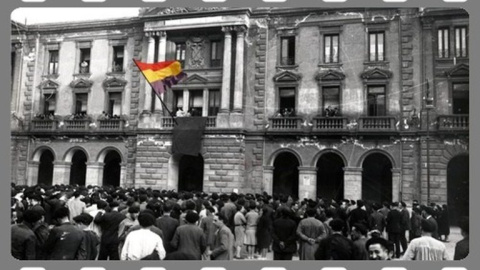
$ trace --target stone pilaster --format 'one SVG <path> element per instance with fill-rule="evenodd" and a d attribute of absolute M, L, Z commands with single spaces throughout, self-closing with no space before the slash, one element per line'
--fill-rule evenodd
<path fill-rule="evenodd" d="M 224 47 L 223 66 L 222 83 L 221 96 L 220 113 L 230 113 L 230 93 L 231 71 L 231 67 L 232 35 L 231 33 L 233 29 L 227 26 L 222 28 L 222 30 L 225 34 L 224 39 Z"/>
<path fill-rule="evenodd" d="M 101 162 L 87 162 L 86 182 L 86 186 L 91 185 L 96 185 L 101 186 L 103 181 L 103 172 L 104 166 L 105 164 Z"/>
<path fill-rule="evenodd" d="M 235 77 L 234 100 L 233 112 L 238 113 L 242 113 L 243 107 L 243 92 L 244 70 L 244 53 L 245 35 L 246 27 L 242 26 L 234 27 L 237 34 L 236 44 Z"/>
<path fill-rule="evenodd" d="M 147 58 L 146 61 L 148 63 L 152 63 L 154 62 L 155 48 L 155 40 L 153 34 L 154 33 L 149 33 L 147 32 L 146 34 L 148 38 Z M 145 88 L 145 93 L 144 91 L 145 96 L 144 109 L 143 113 L 149 113 L 151 112 L 152 102 L 152 90 L 150 84 L 146 81 Z"/>
<path fill-rule="evenodd" d="M 345 173 L 344 174 L 344 198 L 354 200 L 362 199 L 362 173 L 363 169 L 362 168 L 354 167 L 346 167 L 348 168 L 344 168 Z"/>
<path fill-rule="evenodd" d="M 264 166 L 264 174 L 263 178 L 264 182 L 263 187 L 264 185 L 264 191 L 265 191 L 269 194 L 273 194 L 273 177 L 274 167 L 272 166 Z"/>
<path fill-rule="evenodd" d="M 71 162 L 59 161 L 54 161 L 53 164 L 54 164 L 53 177 L 52 185 L 61 184 L 69 184 L 70 178 L 70 172 L 72 163 Z"/>
<path fill-rule="evenodd" d="M 299 192 L 298 196 L 300 200 L 306 198 L 310 199 L 314 199 L 316 198 L 317 180 L 317 168 L 315 167 L 299 167 Z"/>
<path fill-rule="evenodd" d="M 166 60 L 166 53 L 167 47 L 166 49 L 167 43 L 167 38 L 166 31 L 160 31 L 156 33 L 159 39 L 158 51 L 158 55 L 157 62 L 161 62 Z M 158 96 L 155 96 L 155 111 L 156 113 L 160 113 L 163 109 L 161 102 Z M 161 95 L 162 100 L 166 100 L 164 98 L 164 94 Z"/>

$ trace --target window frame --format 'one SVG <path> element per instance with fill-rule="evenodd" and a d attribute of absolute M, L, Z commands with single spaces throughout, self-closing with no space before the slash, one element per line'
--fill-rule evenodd
<path fill-rule="evenodd" d="M 386 32 L 388 31 L 381 29 L 373 29 L 367 33 L 368 37 L 368 41 L 367 45 L 368 49 L 367 50 L 368 58 L 368 62 L 385 62 L 387 61 L 386 56 L 387 55 L 386 50 L 386 43 L 385 45 L 386 37 Z M 382 52 L 383 59 L 380 60 L 379 53 L 379 48 L 378 37 L 379 33 L 383 35 L 383 42 L 382 40 L 383 48 L 383 54 Z M 371 39 L 372 35 L 375 35 L 375 56 L 373 60 L 372 58 L 371 45 Z"/>
<path fill-rule="evenodd" d="M 222 61 L 223 59 L 223 50 L 222 41 L 220 40 L 215 39 L 210 41 L 210 67 L 222 67 L 223 65 Z M 216 49 L 214 52 L 214 44 L 216 44 Z M 214 55 L 216 56 L 214 59 Z"/>
<path fill-rule="evenodd" d="M 366 115 L 370 117 L 376 117 L 387 116 L 388 114 L 388 108 L 387 103 L 388 105 L 387 94 L 388 88 L 387 84 L 379 83 L 377 84 L 370 84 L 366 85 Z M 377 112 L 374 114 L 370 114 L 370 88 L 377 88 L 379 87 L 383 87 L 383 89 L 384 113 L 381 115 L 378 114 L 378 108 L 374 110 Z M 372 95 L 378 96 L 380 94 L 373 93 Z M 376 107 L 377 103 L 375 102 Z M 377 98 L 374 99 L 377 100 Z"/>
<path fill-rule="evenodd" d="M 89 74 L 91 70 L 91 48 L 80 48 L 80 53 L 79 64 L 79 73 L 84 74 Z M 88 65 L 86 67 L 82 67 L 82 63 L 85 61 Z M 88 55 L 88 60 L 87 58 Z M 87 52 L 89 53 L 86 53 Z"/>
<path fill-rule="evenodd" d="M 208 109 L 208 116 L 217 116 L 220 110 L 221 104 L 221 89 L 208 89 L 208 105 L 207 103 Z M 218 104 L 216 104 L 216 100 L 217 99 L 213 98 L 213 105 L 218 105 L 216 106 L 212 106 L 212 93 L 215 93 L 213 94 L 218 95 Z"/>
<path fill-rule="evenodd" d="M 449 27 L 444 27 L 438 27 L 437 30 L 437 57 L 440 59 L 446 59 L 450 58 L 450 48 L 451 48 L 450 44 L 450 40 L 451 34 L 450 36 L 450 31 Z M 444 54 L 442 55 L 440 51 L 440 44 L 443 44 L 443 46 L 447 45 L 447 48 L 443 47 L 443 50 Z M 442 32 L 443 33 L 442 38 L 442 40 L 440 40 L 440 32 Z M 445 41 L 445 31 L 448 35 L 448 36 Z"/>
<path fill-rule="evenodd" d="M 73 114 L 82 113 L 86 113 L 84 114 L 88 115 L 88 107 L 89 101 L 88 103 L 89 96 L 89 92 L 81 91 L 75 91 L 74 94 L 74 103 L 73 101 L 74 106 L 72 106 L 73 112 Z M 78 96 L 81 95 L 85 95 L 86 97 L 86 110 L 84 111 L 80 111 L 76 108 L 78 108 L 78 103 L 79 99 Z"/>
<path fill-rule="evenodd" d="M 280 49 L 279 60 L 280 66 L 295 66 L 296 64 L 296 48 L 297 44 L 295 35 L 285 35 L 280 37 Z M 284 51 L 284 40 L 287 40 L 287 57 L 284 57 L 283 53 Z M 293 50 L 291 46 L 291 44 L 292 42 L 293 44 Z M 284 59 L 288 59 L 285 62 Z"/>
<path fill-rule="evenodd" d="M 326 117 L 326 111 L 327 107 L 325 105 L 325 90 L 328 89 L 334 89 L 334 88 L 338 89 L 338 110 L 339 114 L 335 116 L 341 116 L 342 109 L 341 107 L 342 85 L 339 83 L 335 84 L 324 84 L 320 86 L 321 88 L 321 105 L 322 111 L 321 115 L 324 117 Z"/>
<path fill-rule="evenodd" d="M 468 26 L 464 25 L 453 26 L 454 38 L 454 56 L 457 58 L 468 58 L 469 56 L 469 31 Z M 460 48 L 457 48 L 457 30 L 460 30 Z M 461 33 L 462 33 L 461 29 L 465 29 L 465 35 L 464 40 L 465 38 L 465 44 L 462 43 L 462 37 Z M 465 51 L 463 51 L 462 45 L 465 45 Z M 460 56 L 457 55 L 458 50 L 460 50 Z M 465 53 L 465 55 L 462 54 Z"/>
<path fill-rule="evenodd" d="M 323 35 L 323 63 L 326 64 L 339 64 L 340 62 L 340 33 L 327 33 Z M 336 57 L 334 57 L 333 50 L 333 41 L 332 37 L 336 37 L 337 39 L 337 52 Z M 330 44 L 330 56 L 328 62 L 327 59 L 327 44 L 326 40 L 328 36 L 331 40 Z"/>
<path fill-rule="evenodd" d="M 50 75 L 58 75 L 59 63 L 59 51 L 58 49 L 54 49 L 52 50 L 48 50 L 48 61 L 47 74 Z M 53 52 L 56 52 L 56 61 L 57 62 L 52 62 L 52 57 L 54 55 L 55 55 Z M 53 63 L 53 69 L 52 67 L 52 63 Z"/>
<path fill-rule="evenodd" d="M 112 54 L 113 52 L 112 61 L 112 69 L 111 67 L 112 72 L 124 72 L 125 58 L 125 46 L 123 45 L 113 45 L 112 48 Z M 121 59 L 121 63 L 119 63 L 120 69 L 117 68 L 117 59 L 120 59 Z M 120 52 L 124 55 L 120 58 L 119 58 L 117 54 L 119 53 Z"/>
<path fill-rule="evenodd" d="M 175 49 L 174 56 L 174 60 L 179 61 L 181 64 L 182 68 L 185 68 L 186 57 L 186 53 L 187 49 L 186 42 L 175 42 Z M 180 50 L 180 60 L 178 57 L 177 57 L 179 53 Z M 183 55 L 183 59 L 181 59 L 182 57 Z M 179 48 L 180 45 L 180 49 Z"/>
<path fill-rule="evenodd" d="M 277 104 L 276 109 L 277 107 L 277 112 L 282 113 L 283 108 L 284 109 L 290 108 L 292 107 L 288 107 L 282 108 L 281 106 L 281 102 L 282 98 L 280 92 L 283 90 L 293 90 L 294 92 L 294 101 L 293 114 L 295 115 L 297 114 L 298 106 L 298 85 L 287 84 L 283 85 L 283 84 L 277 86 L 277 93 L 278 97 L 277 100 Z"/>

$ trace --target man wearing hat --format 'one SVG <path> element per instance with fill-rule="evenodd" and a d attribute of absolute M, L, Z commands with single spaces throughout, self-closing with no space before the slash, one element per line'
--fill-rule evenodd
<path fill-rule="evenodd" d="M 193 211 L 188 211 L 185 218 L 186 224 L 178 227 L 175 233 L 171 242 L 171 246 L 179 252 L 184 254 L 188 254 L 196 260 L 201 260 L 201 255 L 205 252 L 206 248 L 206 239 L 204 234 L 201 228 L 197 226 L 197 222 L 199 219 L 199 215 Z"/>

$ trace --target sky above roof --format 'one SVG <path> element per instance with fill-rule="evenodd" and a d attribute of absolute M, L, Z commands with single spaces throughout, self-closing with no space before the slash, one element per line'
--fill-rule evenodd
<path fill-rule="evenodd" d="M 125 18 L 138 16 L 139 8 L 16 8 L 11 15 L 11 19 L 17 22 L 28 25 L 32 24 L 66 22 L 81 21 L 85 21 L 103 19 Z"/>

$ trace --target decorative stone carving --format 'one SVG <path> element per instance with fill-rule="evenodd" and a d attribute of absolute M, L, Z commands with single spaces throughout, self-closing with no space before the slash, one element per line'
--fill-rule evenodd
<path fill-rule="evenodd" d="M 189 67 L 192 68 L 204 68 L 205 66 L 206 52 L 206 40 L 203 36 L 199 36 L 197 37 L 192 37 L 188 40 L 187 40 L 186 44 L 189 48 L 190 52 L 189 63 Z"/>
<path fill-rule="evenodd" d="M 445 75 L 450 78 L 451 77 L 468 77 L 469 75 L 469 65 L 464 63 L 460 63 L 452 68 L 446 71 L 445 70 Z"/>
<path fill-rule="evenodd" d="M 160 15 L 179 14 L 195 12 L 203 12 L 214 11 L 225 10 L 229 8 L 227 7 L 165 7 L 167 8 L 161 7 L 163 8 L 142 8 L 140 11 L 140 16 L 153 15 Z"/>
<path fill-rule="evenodd" d="M 387 80 L 391 78 L 393 74 L 391 71 L 385 69 L 381 69 L 376 67 L 377 68 L 373 68 L 365 70 L 361 75 L 361 78 L 365 80 Z"/>
<path fill-rule="evenodd" d="M 319 82 L 324 81 L 340 81 L 344 79 L 345 78 L 345 74 L 343 72 L 331 69 L 330 69 L 328 70 L 327 70 L 319 72 L 315 75 L 315 79 Z"/>
<path fill-rule="evenodd" d="M 273 80 L 278 83 L 281 82 L 293 82 L 297 83 L 300 81 L 301 77 L 301 75 L 294 73 L 290 71 L 284 71 L 274 76 Z"/>

